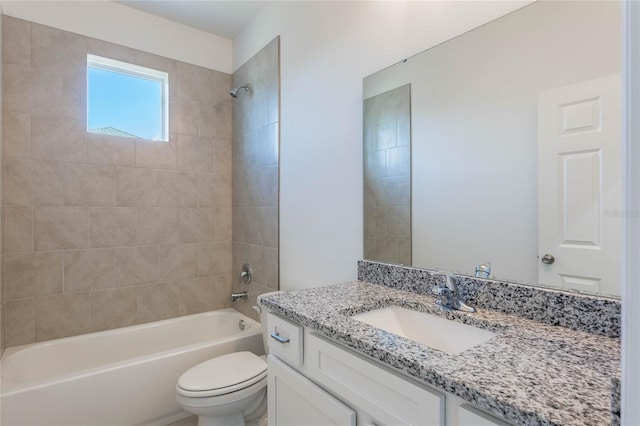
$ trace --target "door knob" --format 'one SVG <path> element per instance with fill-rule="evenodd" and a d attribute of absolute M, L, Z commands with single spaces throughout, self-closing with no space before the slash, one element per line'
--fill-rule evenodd
<path fill-rule="evenodd" d="M 555 257 L 552 255 L 548 253 L 541 258 L 542 263 L 549 265 L 554 263 L 555 261 Z"/>

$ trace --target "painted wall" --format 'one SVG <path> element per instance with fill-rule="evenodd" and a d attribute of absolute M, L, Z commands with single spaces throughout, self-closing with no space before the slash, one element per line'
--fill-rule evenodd
<path fill-rule="evenodd" d="M 537 98 L 539 93 L 620 72 L 620 2 L 538 2 L 367 78 L 364 90 L 367 97 L 411 82 L 412 148 L 412 226 L 413 266 L 439 268 L 473 275 L 476 263 L 492 261 L 492 276 L 532 283 L 538 283 L 538 245 L 538 181 Z"/>
<path fill-rule="evenodd" d="M 196 65 L 231 74 L 232 70 L 232 44 L 231 40 L 211 34 L 180 24 L 110 1 L 103 0 L 95 1 L 13 1 L 2 1 L 2 12 L 6 15 L 54 27 L 78 34 L 99 39 Z"/>
<path fill-rule="evenodd" d="M 274 2 L 249 24 L 233 42 L 234 67 L 237 68 L 277 35 L 281 35 L 281 112 L 280 263 L 280 283 L 283 290 L 317 286 L 356 278 L 356 261 L 363 255 L 362 180 L 362 80 L 365 76 L 525 5 L 529 2 Z"/>

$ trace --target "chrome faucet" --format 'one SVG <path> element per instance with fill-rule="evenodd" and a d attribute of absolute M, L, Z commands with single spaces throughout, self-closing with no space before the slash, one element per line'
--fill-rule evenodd
<path fill-rule="evenodd" d="M 436 303 L 446 310 L 458 310 L 466 312 L 475 312 L 476 309 L 467 305 L 461 300 L 458 287 L 452 275 L 448 273 L 436 273 L 435 277 L 443 277 L 443 286 L 437 285 L 433 286 L 432 291 L 439 297 L 436 299 Z"/>
<path fill-rule="evenodd" d="M 248 295 L 246 291 L 238 293 L 232 293 L 231 296 L 231 302 L 234 302 L 240 299 L 248 299 Z"/>

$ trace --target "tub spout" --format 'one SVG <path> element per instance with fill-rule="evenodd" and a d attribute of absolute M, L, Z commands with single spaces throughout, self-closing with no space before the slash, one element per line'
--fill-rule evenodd
<path fill-rule="evenodd" d="M 234 302 L 240 299 L 248 299 L 248 295 L 246 291 L 238 293 L 232 293 L 231 297 L 231 301 Z"/>

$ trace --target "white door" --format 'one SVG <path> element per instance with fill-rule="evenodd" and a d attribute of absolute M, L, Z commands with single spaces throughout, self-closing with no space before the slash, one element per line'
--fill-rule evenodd
<path fill-rule="evenodd" d="M 568 289 L 619 295 L 621 288 L 621 263 L 623 226 L 621 136 L 622 123 L 621 108 L 621 76 L 617 74 L 541 93 L 538 100 L 538 224 L 539 282 Z"/>
<path fill-rule="evenodd" d="M 336 399 L 274 356 L 269 354 L 268 359 L 268 425 L 276 426 L 356 426 L 356 413 L 351 409 Z"/>

